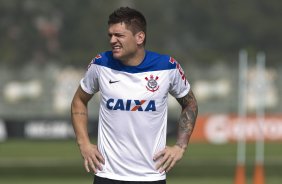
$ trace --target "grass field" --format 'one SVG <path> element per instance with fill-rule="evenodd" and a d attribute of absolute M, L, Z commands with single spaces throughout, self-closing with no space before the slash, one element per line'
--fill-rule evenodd
<path fill-rule="evenodd" d="M 20 140 L 10 140 L 0 143 L 0 184 L 91 184 L 94 177 L 90 174 L 85 172 L 82 163 L 79 151 L 74 140 L 60 141 L 42 141 Z M 217 145 L 193 143 L 189 147 L 184 157 L 168 175 L 167 184 L 229 184 L 233 183 L 236 155 L 236 144 Z M 265 162 L 266 184 L 281 184 L 282 176 L 282 148 L 281 143 L 269 143 L 265 145 Z M 247 148 L 247 173 L 248 183 L 252 183 L 253 166 L 254 156 L 254 144 L 249 144 Z M 173 143 L 173 140 L 168 141 Z"/>

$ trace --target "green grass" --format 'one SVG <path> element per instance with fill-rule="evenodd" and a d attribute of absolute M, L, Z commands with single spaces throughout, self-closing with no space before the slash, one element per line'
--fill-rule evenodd
<path fill-rule="evenodd" d="M 60 141 L 42 141 L 20 140 L 9 140 L 0 144 L 0 183 L 3 184 L 80 184 L 87 184 L 92 183 L 93 175 L 85 172 L 83 167 L 83 163 L 77 146 L 74 140 Z M 201 143 L 201 144 L 194 143 L 189 145 L 188 151 L 186 152 L 185 156 L 168 175 L 167 184 L 224 184 L 233 183 L 234 173 L 236 162 L 236 144 L 214 145 Z M 281 184 L 282 156 L 282 148 L 281 143 L 269 143 L 265 145 L 265 162 L 266 184 Z M 252 183 L 252 179 L 254 162 L 254 152 L 255 148 L 253 144 L 249 144 L 247 148 L 247 173 L 248 183 Z M 172 143 L 173 139 L 168 142 Z"/>

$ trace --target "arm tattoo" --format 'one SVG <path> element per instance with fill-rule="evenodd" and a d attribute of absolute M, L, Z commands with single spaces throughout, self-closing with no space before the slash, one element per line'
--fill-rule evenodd
<path fill-rule="evenodd" d="M 178 134 L 177 141 L 176 145 L 177 145 L 185 150 L 187 146 L 195 125 L 198 112 L 198 109 L 197 102 L 194 95 L 192 91 L 190 90 L 188 94 L 186 96 L 177 99 L 182 108 L 182 112 L 179 121 Z"/>

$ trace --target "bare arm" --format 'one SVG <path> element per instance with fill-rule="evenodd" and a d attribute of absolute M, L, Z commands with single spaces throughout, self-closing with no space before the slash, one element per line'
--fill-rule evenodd
<path fill-rule="evenodd" d="M 76 135 L 78 145 L 80 145 L 90 143 L 87 127 L 88 121 L 88 111 L 87 106 L 88 102 L 92 97 L 94 95 L 90 95 L 86 93 L 79 87 L 76 92 L 72 101 L 71 106 L 71 114 L 73 127 Z"/>
<path fill-rule="evenodd" d="M 185 96 L 177 99 L 182 108 L 181 116 L 180 116 L 178 129 L 177 140 L 176 145 L 175 145 L 171 147 L 170 146 L 166 146 L 166 148 L 155 155 L 154 160 L 156 161 L 158 160 L 156 167 L 159 171 L 159 172 L 163 172 L 163 171 L 167 172 L 173 168 L 178 161 L 182 158 L 185 151 L 187 147 L 194 128 L 198 112 L 198 108 L 196 100 L 193 93 L 191 89 L 190 89 L 189 93 Z"/>
<path fill-rule="evenodd" d="M 73 127 L 76 135 L 77 142 L 79 146 L 81 154 L 84 159 L 84 166 L 87 172 L 90 172 L 89 166 L 96 173 L 98 168 L 100 171 L 102 168 L 101 163 L 104 164 L 104 160 L 98 149 L 96 145 L 91 144 L 90 139 L 88 135 L 88 131 L 87 127 L 88 121 L 88 110 L 87 105 L 89 101 L 92 97 L 94 95 L 90 95 L 85 92 L 79 87 L 76 92 L 72 101 L 71 106 L 71 114 Z"/>
<path fill-rule="evenodd" d="M 189 93 L 185 96 L 177 99 L 182 108 L 181 117 L 180 115 L 179 123 L 177 139 L 177 141 L 176 145 L 185 150 L 187 147 L 191 136 L 195 125 L 198 112 L 198 109 L 197 102 L 193 93 L 191 89 L 190 89 Z"/>

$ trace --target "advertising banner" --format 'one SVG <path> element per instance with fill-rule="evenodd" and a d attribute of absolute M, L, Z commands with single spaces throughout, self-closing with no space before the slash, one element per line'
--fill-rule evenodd
<path fill-rule="evenodd" d="M 214 144 L 222 144 L 235 142 L 243 135 L 247 142 L 251 142 L 256 140 L 262 133 L 265 141 L 278 141 L 282 142 L 282 115 L 270 115 L 266 116 L 261 124 L 261 128 L 260 129 L 259 122 L 255 116 L 248 116 L 244 119 L 240 119 L 237 115 L 223 114 L 214 114 L 210 115 L 200 116 L 197 119 L 196 125 L 190 141 L 195 143 L 200 142 L 206 142 Z M 15 120 L 5 120 L 3 118 L 0 122 L 0 142 L 12 138 L 39 139 L 71 139 L 75 137 L 70 119 L 45 119 Z M 91 118 L 88 125 L 89 135 L 93 138 L 97 136 L 98 126 L 98 122 Z M 168 136 L 175 138 L 177 131 L 177 123 L 173 120 L 169 120 L 167 131 Z"/>
<path fill-rule="evenodd" d="M 240 119 L 238 116 L 234 115 L 222 114 L 217 114 L 219 115 L 214 115 L 200 116 L 197 120 L 196 126 L 192 136 L 191 141 L 198 142 L 203 142 L 203 141 L 212 143 L 219 144 L 227 143 L 237 141 L 240 135 L 244 135 L 246 141 L 253 141 L 257 139 L 262 132 L 265 141 L 282 141 L 282 115 L 270 115 L 265 117 L 262 123 L 262 127 L 261 130 L 259 125 L 258 120 L 255 116 L 249 116 L 244 119 Z"/>

